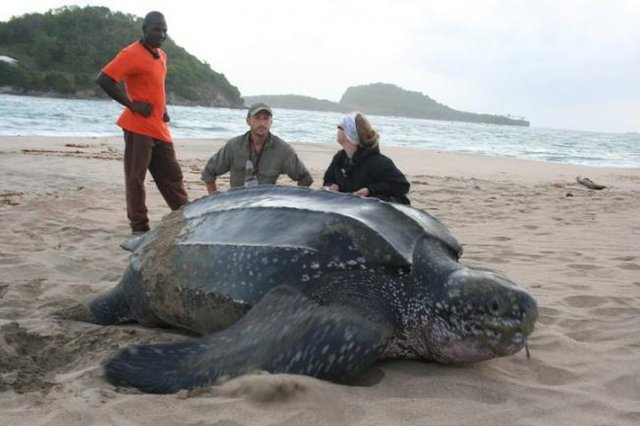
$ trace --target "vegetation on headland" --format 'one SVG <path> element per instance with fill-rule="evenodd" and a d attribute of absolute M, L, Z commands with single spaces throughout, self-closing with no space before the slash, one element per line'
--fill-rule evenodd
<path fill-rule="evenodd" d="M 349 87 L 338 102 L 331 101 L 293 95 L 272 95 L 246 96 L 244 100 L 248 103 L 259 101 L 267 102 L 274 107 L 293 109 L 344 112 L 356 110 L 369 114 L 383 115 L 440 120 L 472 122 L 524 126 L 529 126 L 529 122 L 523 119 L 506 116 L 465 112 L 456 110 L 435 101 L 428 96 L 418 92 L 408 91 L 392 84 L 376 83 L 374 84 Z"/>
<path fill-rule="evenodd" d="M 314 98 L 313 97 L 298 95 L 260 95 L 256 96 L 245 96 L 244 98 L 247 105 L 257 102 L 264 102 L 273 107 L 287 109 L 291 109 L 311 111 L 340 112 L 349 112 L 349 109 L 339 103 L 327 100 Z"/>
<path fill-rule="evenodd" d="M 112 11 L 105 7 L 87 7 L 68 6 L 43 13 L 32 13 L 13 18 L 7 22 L 0 22 L 0 55 L 15 59 L 15 61 L 0 61 L 0 90 L 7 93 L 89 98 L 106 96 L 96 84 L 95 79 L 101 68 L 115 56 L 120 49 L 141 37 L 142 19 L 136 16 Z M 168 56 L 167 94 L 169 103 L 178 104 L 229 107 L 243 107 L 244 103 L 237 88 L 231 84 L 223 74 L 213 71 L 207 63 L 199 60 L 168 38 L 162 46 Z"/>

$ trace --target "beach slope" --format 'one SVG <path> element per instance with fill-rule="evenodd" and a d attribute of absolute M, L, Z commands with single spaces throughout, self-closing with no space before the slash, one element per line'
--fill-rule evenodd
<path fill-rule="evenodd" d="M 174 424 L 331 425 L 517 424 L 522 425 L 640 424 L 640 170 L 595 168 L 397 148 L 382 148 L 409 177 L 412 203 L 440 218 L 464 246 L 463 263 L 497 269 L 532 293 L 538 300 L 540 317 L 529 343 L 531 358 L 522 353 L 460 368 L 404 360 L 380 363 L 368 373 L 368 386 L 341 386 L 301 376 L 263 374 L 241 377 L 217 387 L 171 395 L 144 395 L 130 389 L 114 388 L 102 378 L 102 365 L 117 349 L 133 343 L 183 339 L 187 336 L 173 330 L 149 329 L 133 324 L 105 327 L 64 319 L 79 311 L 79 304 L 114 286 L 129 260 L 119 244 L 130 236 L 124 204 L 121 138 L 1 137 L 0 144 L 0 416 L 3 425 L 102 424 L 170 425 Z M 218 140 L 178 140 L 175 147 L 184 171 L 187 189 L 192 200 L 206 194 L 198 175 L 210 155 L 223 143 Z M 337 145 L 294 144 L 319 185 Z M 153 226 L 169 211 L 149 178 L 147 199 Z M 584 176 L 607 187 L 596 192 L 577 183 L 576 176 Z M 228 179 L 221 179 L 221 188 L 228 188 Z"/>

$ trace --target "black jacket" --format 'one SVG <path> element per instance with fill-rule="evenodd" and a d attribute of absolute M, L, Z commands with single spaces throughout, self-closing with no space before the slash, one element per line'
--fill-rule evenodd
<path fill-rule="evenodd" d="M 391 159 L 380 153 L 379 149 L 358 148 L 352 159 L 348 158 L 344 150 L 339 151 L 333 158 L 324 175 L 324 186 L 335 184 L 339 186 L 339 191 L 348 193 L 356 191 L 364 187 L 368 188 L 371 196 L 387 201 L 405 204 L 410 204 L 406 195 L 410 189 L 410 184 L 402 173 L 395 165 Z"/>

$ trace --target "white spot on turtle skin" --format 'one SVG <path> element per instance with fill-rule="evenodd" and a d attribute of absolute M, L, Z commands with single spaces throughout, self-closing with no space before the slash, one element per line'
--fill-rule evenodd
<path fill-rule="evenodd" d="M 328 371 L 331 367 L 331 366 L 335 361 L 335 354 L 328 354 L 330 355 L 326 358 L 327 364 L 325 370 L 326 371 Z"/>

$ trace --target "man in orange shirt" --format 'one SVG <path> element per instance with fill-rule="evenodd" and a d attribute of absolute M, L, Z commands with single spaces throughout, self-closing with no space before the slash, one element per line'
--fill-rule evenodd
<path fill-rule="evenodd" d="M 160 48 L 167 35 L 167 25 L 164 17 L 159 11 L 147 13 L 142 27 L 143 37 L 120 51 L 116 57 L 103 68 L 96 81 L 105 92 L 113 99 L 126 107 L 116 123 L 124 130 L 125 147 L 124 162 L 126 189 L 127 215 L 134 235 L 141 235 L 149 230 L 144 183 L 147 169 L 149 170 L 161 194 L 171 209 L 176 210 L 189 201 L 183 183 L 183 175 L 175 154 L 168 126 L 169 118 L 166 109 L 165 80 L 167 71 L 166 54 Z M 117 83 L 124 80 L 126 87 L 126 93 Z"/>

